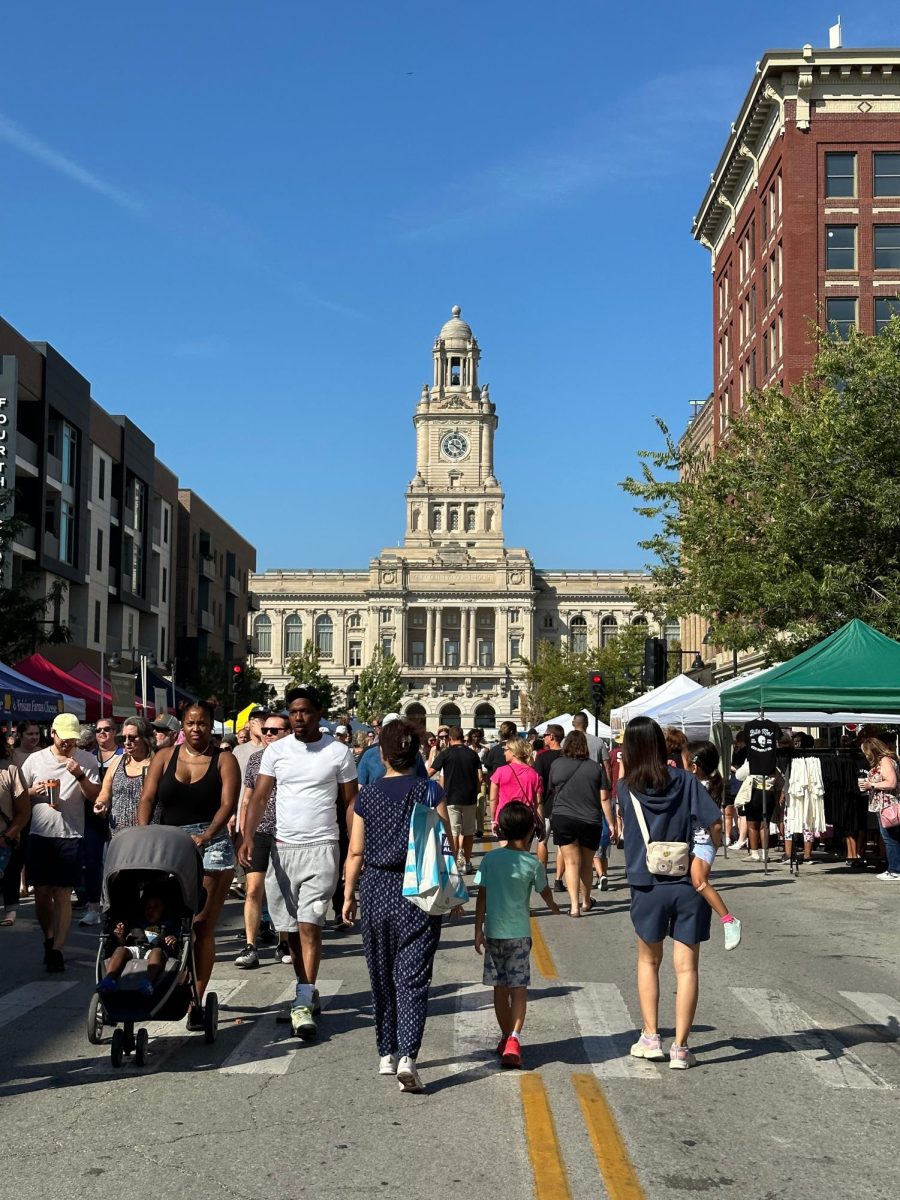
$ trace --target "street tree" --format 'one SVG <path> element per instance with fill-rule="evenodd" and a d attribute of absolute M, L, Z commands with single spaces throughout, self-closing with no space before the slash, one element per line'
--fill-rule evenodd
<path fill-rule="evenodd" d="M 333 707 L 334 699 L 334 684 L 322 671 L 317 650 L 312 639 L 307 639 L 300 654 L 292 656 L 288 661 L 286 668 L 288 679 L 286 690 L 302 685 L 313 687 L 319 692 L 322 700 L 322 715 L 327 716 Z"/>
<path fill-rule="evenodd" d="M 846 339 L 816 331 L 817 353 L 812 371 L 786 395 L 777 385 L 749 395 L 714 455 L 691 445 L 689 436 L 677 443 L 660 420 L 663 449 L 641 451 L 642 477 L 626 479 L 621 486 L 639 501 L 635 510 L 654 522 L 654 530 L 641 545 L 653 555 L 649 583 L 632 594 L 646 610 L 675 617 L 697 614 L 709 621 L 709 642 L 731 649 L 763 651 L 770 660 L 797 653 L 857 616 L 891 637 L 900 636 L 900 442 L 894 428 L 900 405 L 900 318 L 894 316 L 882 333 L 874 337 L 851 331 Z"/>
<path fill-rule="evenodd" d="M 603 647 L 596 647 L 585 652 L 575 652 L 566 644 L 560 645 L 544 640 L 539 641 L 535 660 L 522 659 L 526 674 L 523 703 L 523 714 L 528 725 L 535 725 L 553 716 L 592 709 L 589 676 L 593 670 L 603 674 L 607 692 L 605 705 L 601 711 L 601 718 L 607 721 L 610 710 L 631 698 L 640 682 L 646 626 L 626 626 Z"/>
<path fill-rule="evenodd" d="M 384 714 L 397 709 L 404 692 L 399 665 L 392 654 L 385 654 L 380 646 L 375 648 L 371 661 L 362 671 L 359 678 L 359 691 L 357 699 L 357 712 L 360 719 L 366 722 L 376 713 Z"/>
<path fill-rule="evenodd" d="M 237 701 L 236 707 L 240 709 L 251 703 L 265 703 L 268 699 L 268 686 L 263 683 L 261 674 L 257 668 L 245 665 L 242 674 L 240 691 L 235 699 L 232 689 L 233 684 L 231 668 L 217 652 L 213 651 L 208 653 L 199 665 L 196 677 L 187 681 L 192 690 L 196 690 L 201 697 L 230 708 L 235 706 L 233 699 Z"/>
<path fill-rule="evenodd" d="M 14 493 L 4 488 L 0 493 L 0 661 L 14 663 L 38 650 L 42 645 L 67 643 L 73 639 L 67 624 L 55 619 L 67 590 L 67 584 L 61 580 L 54 582 L 45 594 L 36 594 L 25 580 L 16 582 L 13 586 L 2 586 L 6 575 L 4 568 L 9 562 L 13 542 L 27 524 L 14 513 Z"/>

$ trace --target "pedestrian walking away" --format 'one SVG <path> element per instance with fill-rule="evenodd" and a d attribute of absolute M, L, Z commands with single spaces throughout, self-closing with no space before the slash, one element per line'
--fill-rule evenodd
<path fill-rule="evenodd" d="M 294 1034 L 307 1040 L 317 1034 L 316 1016 L 320 1007 L 316 984 L 321 956 L 322 926 L 337 883 L 339 860 L 339 831 L 335 796 L 339 796 L 345 822 L 349 824 L 357 791 L 357 769 L 350 749 L 321 729 L 322 701 L 318 691 L 308 685 L 291 689 L 286 697 L 292 735 L 267 746 L 261 759 L 257 782 L 244 814 L 240 859 L 245 870 L 253 864 L 256 832 L 273 789 L 277 786 L 275 805 L 275 840 L 271 848 L 271 862 L 266 878 L 266 895 L 271 919 L 277 930 L 289 930 L 288 941 L 297 982 L 290 1014 Z"/>
<path fill-rule="evenodd" d="M 591 889 L 594 857 L 600 849 L 605 831 L 608 846 L 610 834 L 615 825 L 609 794 L 609 782 L 602 763 L 591 757 L 585 733 L 573 729 L 564 740 L 560 757 L 552 764 L 549 775 L 550 785 L 553 790 L 552 823 L 554 840 L 564 868 L 564 877 L 570 900 L 570 916 L 578 917 L 592 907 Z"/>
<path fill-rule="evenodd" d="M 0 873 L 2 889 L 2 907 L 0 911 L 0 927 L 10 928 L 15 924 L 20 897 L 20 878 L 23 865 L 23 834 L 31 815 L 31 806 L 19 769 L 11 760 L 11 749 L 4 737 L 0 742 Z"/>
<path fill-rule="evenodd" d="M 716 830 L 695 826 L 692 835 L 691 879 L 695 888 L 719 917 L 723 927 L 726 951 L 735 949 L 741 941 L 742 923 L 732 915 L 719 893 L 709 882 L 710 871 L 722 839 Z M 721 811 L 725 797 L 725 785 L 719 770 L 719 752 L 713 743 L 706 741 L 697 741 L 687 744 L 686 751 L 690 770 L 707 790 L 715 804 Z"/>
<path fill-rule="evenodd" d="M 471 873 L 473 868 L 471 859 L 477 824 L 476 816 L 479 790 L 483 779 L 480 760 L 476 752 L 464 744 L 464 730 L 458 725 L 449 727 L 448 746 L 436 755 L 428 770 L 430 776 L 440 776 L 443 789 L 445 793 L 452 832 L 457 846 L 457 864 L 460 872 Z"/>
<path fill-rule="evenodd" d="M 402 890 L 411 816 L 416 803 L 435 808 L 443 823 L 452 850 L 456 852 L 443 790 L 434 782 L 426 782 L 414 773 L 421 741 L 413 726 L 399 720 L 382 728 L 380 751 L 387 771 L 379 780 L 360 789 L 355 805 L 347 863 L 343 917 L 349 925 L 356 917 L 355 889 L 359 882 L 363 942 L 373 996 L 380 1075 L 396 1075 L 401 1091 L 424 1091 L 418 1068 L 418 1058 L 424 1033 L 434 957 L 441 936 L 441 916 L 430 916 L 403 897 Z"/>

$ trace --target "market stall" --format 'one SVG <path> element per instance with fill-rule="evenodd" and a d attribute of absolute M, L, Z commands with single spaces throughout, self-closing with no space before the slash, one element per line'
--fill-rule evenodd
<path fill-rule="evenodd" d="M 622 729 L 636 716 L 649 716 L 655 718 L 656 710 L 665 708 L 668 704 L 688 696 L 696 696 L 702 689 L 700 684 L 685 674 L 679 674 L 660 686 L 629 702 L 625 705 L 612 709 L 610 716 L 610 726 L 615 733 Z"/>
<path fill-rule="evenodd" d="M 14 722 L 26 720 L 50 723 L 64 707 L 64 698 L 61 693 L 29 679 L 3 664 L 0 664 L 0 718 Z"/>

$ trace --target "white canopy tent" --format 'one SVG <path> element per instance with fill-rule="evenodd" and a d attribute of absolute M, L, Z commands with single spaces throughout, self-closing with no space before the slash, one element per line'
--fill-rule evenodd
<path fill-rule="evenodd" d="M 559 716 L 551 718 L 535 727 L 539 734 L 544 734 L 549 724 L 558 724 L 566 734 L 572 731 L 573 714 L 566 713 Z M 609 740 L 613 737 L 611 727 L 600 720 L 597 724 L 596 736 Z M 584 709 L 583 711 L 588 721 L 588 733 L 594 735 L 595 730 L 593 714 Z"/>
<path fill-rule="evenodd" d="M 701 688 L 700 692 L 688 692 L 666 703 L 652 714 L 660 725 L 680 727 L 684 732 L 708 735 L 709 731 L 721 721 L 722 712 L 719 698 L 722 692 L 735 684 L 752 678 L 764 672 L 753 671 L 706 688 Z"/>
<path fill-rule="evenodd" d="M 622 729 L 635 717 L 641 715 L 655 717 L 656 709 L 663 709 L 676 700 L 689 695 L 695 695 L 704 690 L 696 681 L 684 674 L 679 674 L 657 688 L 630 702 L 613 710 L 610 715 L 610 724 L 614 732 Z"/>

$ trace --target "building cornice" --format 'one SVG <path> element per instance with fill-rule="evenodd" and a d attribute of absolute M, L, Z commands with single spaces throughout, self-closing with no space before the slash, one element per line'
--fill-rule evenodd
<path fill-rule="evenodd" d="M 760 134 L 769 126 L 776 110 L 782 134 L 784 130 L 786 98 L 797 102 L 796 120 L 799 128 L 809 128 L 809 96 L 815 81 L 835 73 L 838 79 L 847 79 L 856 72 L 863 82 L 878 74 L 883 81 L 900 78 L 900 48 L 819 49 L 806 46 L 799 50 L 768 50 L 757 64 L 755 76 L 732 127 L 730 135 L 693 222 L 693 238 L 711 250 L 724 216 L 736 217 L 735 202 L 748 169 L 758 172 L 759 162 L 755 152 Z M 784 83 L 789 80 L 790 95 Z"/>

